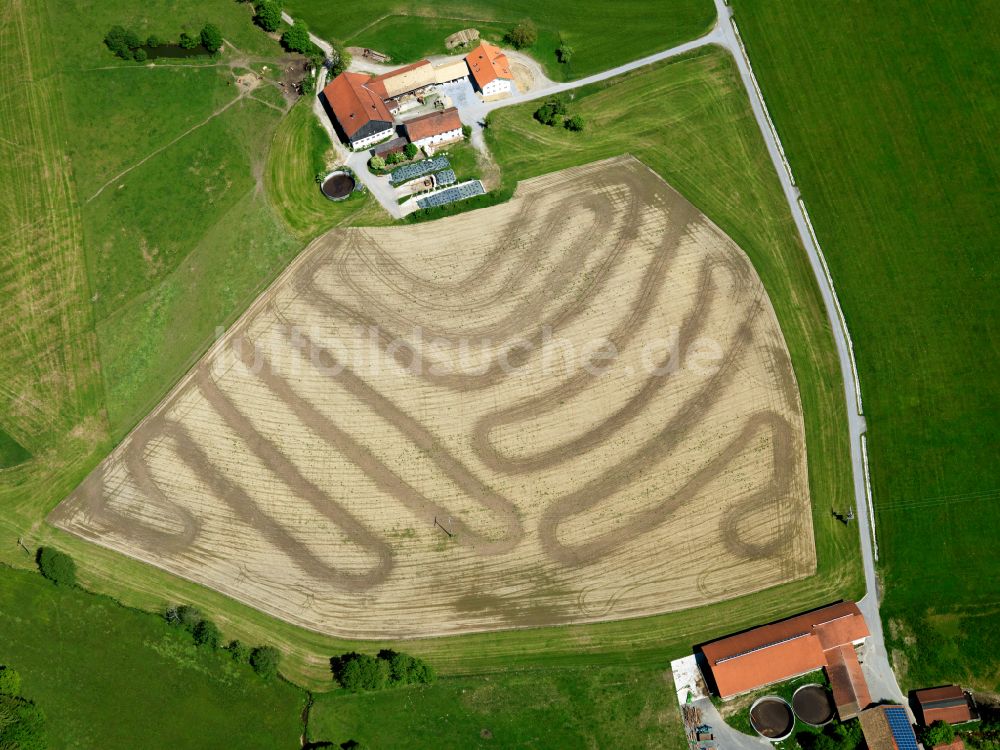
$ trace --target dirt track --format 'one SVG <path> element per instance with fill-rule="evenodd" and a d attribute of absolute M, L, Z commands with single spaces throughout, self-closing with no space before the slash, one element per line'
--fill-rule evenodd
<path fill-rule="evenodd" d="M 412 227 L 336 230 L 316 241 L 143 424 L 50 517 L 57 526 L 207 585 L 288 620 L 332 634 L 366 638 L 403 637 L 638 616 L 729 598 L 813 573 L 815 564 L 801 415 L 795 381 L 773 311 L 753 268 L 741 251 L 699 212 L 640 163 L 625 157 L 526 181 L 509 204 Z"/>

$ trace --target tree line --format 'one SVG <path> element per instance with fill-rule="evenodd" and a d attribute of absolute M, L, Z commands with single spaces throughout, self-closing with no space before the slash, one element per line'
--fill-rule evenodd
<path fill-rule="evenodd" d="M 167 623 L 188 632 L 197 646 L 212 650 L 225 649 L 233 660 L 242 664 L 249 664 L 258 675 L 265 679 L 277 678 L 281 654 L 275 647 L 268 645 L 252 647 L 237 640 L 232 640 L 223 646 L 223 636 L 217 625 L 202 614 L 198 608 L 190 605 L 171 605 L 165 610 L 164 617 Z"/>
<path fill-rule="evenodd" d="M 376 691 L 391 687 L 413 684 L 432 684 L 436 679 L 435 669 L 421 659 L 389 649 L 381 649 L 376 656 L 354 652 L 349 652 L 331 658 L 330 663 L 334 678 L 342 687 L 353 692 Z"/>
<path fill-rule="evenodd" d="M 104 38 L 104 43 L 110 51 L 120 58 L 143 62 L 148 59 L 148 50 L 167 45 L 174 45 L 187 50 L 193 50 L 200 46 L 212 55 L 220 50 L 223 44 L 222 32 L 214 25 L 208 22 L 196 36 L 182 31 L 177 42 L 167 42 L 154 35 L 142 39 L 137 32 L 119 25 L 112 26 Z"/>

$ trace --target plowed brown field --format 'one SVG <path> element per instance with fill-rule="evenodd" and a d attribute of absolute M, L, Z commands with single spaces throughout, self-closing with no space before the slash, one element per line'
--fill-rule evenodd
<path fill-rule="evenodd" d="M 634 158 L 622 157 L 525 181 L 508 204 L 410 227 L 335 230 L 315 241 L 161 404 L 50 517 L 57 526 L 310 628 L 350 638 L 396 638 L 631 617 L 685 608 L 740 595 L 812 574 L 815 564 L 801 409 L 786 348 L 761 281 L 741 250 L 693 206 Z"/>

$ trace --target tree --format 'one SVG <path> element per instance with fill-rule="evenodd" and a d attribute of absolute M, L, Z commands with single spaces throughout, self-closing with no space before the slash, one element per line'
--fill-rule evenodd
<path fill-rule="evenodd" d="M 950 744 L 955 738 L 955 732 L 953 727 L 949 724 L 940 720 L 936 720 L 923 732 L 923 741 L 926 746 L 931 747 L 936 747 L 940 745 Z"/>
<path fill-rule="evenodd" d="M 200 38 L 190 35 L 186 32 L 181 32 L 178 44 L 183 49 L 189 50 L 194 49 L 200 44 Z"/>
<path fill-rule="evenodd" d="M 579 132 L 584 129 L 584 119 L 579 115 L 575 115 L 572 117 L 568 118 L 563 122 L 566 128 L 572 131 Z"/>
<path fill-rule="evenodd" d="M 351 56 L 341 44 L 337 42 L 331 42 L 332 51 L 329 57 L 329 69 L 331 77 L 335 77 L 345 71 L 350 65 L 352 59 Z"/>
<path fill-rule="evenodd" d="M 203 47 L 209 52 L 214 54 L 222 47 L 223 43 L 221 32 L 215 25 L 209 23 L 204 26 L 200 33 L 200 40 Z"/>
<path fill-rule="evenodd" d="M 141 63 L 146 61 L 148 56 L 146 50 L 141 47 L 133 51 L 132 55 L 134 60 Z"/>
<path fill-rule="evenodd" d="M 562 42 L 556 51 L 558 61 L 562 64 L 568 64 L 572 59 L 574 52 L 573 48 L 564 42 Z"/>
<path fill-rule="evenodd" d="M 199 609 L 190 605 L 169 606 L 165 614 L 165 618 L 168 623 L 175 626 L 182 627 L 186 630 L 193 633 L 197 625 L 205 619 Z"/>
<path fill-rule="evenodd" d="M 408 143 L 404 148 L 404 153 L 407 159 L 411 159 L 415 157 L 418 153 L 418 149 L 416 145 L 412 143 Z"/>
<path fill-rule="evenodd" d="M 344 688 L 354 692 L 380 690 L 388 684 L 389 668 L 386 661 L 368 655 L 355 652 L 349 652 L 337 657 L 331 658 L 331 669 L 337 681 Z"/>
<path fill-rule="evenodd" d="M 135 50 L 141 47 L 143 43 L 138 34 L 134 30 L 128 29 L 125 34 L 124 39 L 125 44 L 129 50 Z"/>
<path fill-rule="evenodd" d="M 264 30 L 268 32 L 273 32 L 277 30 L 281 22 L 281 6 L 273 0 L 262 0 L 255 5 L 256 12 L 254 18 L 254 22 Z"/>
<path fill-rule="evenodd" d="M 385 158 L 385 163 L 388 165 L 395 165 L 399 163 L 403 158 L 400 153 L 396 152 L 392 152 L 387 154 Z"/>
<path fill-rule="evenodd" d="M 151 34 L 148 37 L 146 41 L 146 48 L 154 48 L 160 46 L 162 42 L 159 37 Z"/>
<path fill-rule="evenodd" d="M 384 158 L 378 155 L 376 155 L 371 158 L 370 163 L 371 168 L 375 170 L 383 170 L 386 166 L 386 162 Z"/>
<path fill-rule="evenodd" d="M 535 119 L 545 125 L 554 126 L 560 117 L 566 113 L 566 107 L 563 101 L 556 97 L 552 97 L 545 102 L 535 111 L 534 115 Z"/>
<path fill-rule="evenodd" d="M 74 586 L 76 582 L 76 565 L 70 556 L 52 548 L 40 547 L 36 554 L 36 561 L 41 574 L 58 585 Z"/>
<path fill-rule="evenodd" d="M 244 664 L 249 662 L 251 651 L 250 647 L 238 640 L 233 640 L 225 647 L 234 661 Z"/>
<path fill-rule="evenodd" d="M 304 54 L 311 52 L 314 46 L 309 37 L 309 33 L 307 25 L 301 21 L 295 21 L 294 24 L 281 35 L 281 43 L 287 51 L 298 52 Z"/>
<path fill-rule="evenodd" d="M 105 36 L 104 41 L 109 50 L 119 57 L 126 59 L 130 56 L 130 49 L 126 41 L 128 32 L 120 25 L 115 25 L 109 30 Z"/>
<path fill-rule="evenodd" d="M 0 666 L 0 695 L 19 696 L 21 691 L 21 676 L 17 671 L 6 666 Z"/>
<path fill-rule="evenodd" d="M 520 49 L 532 46 L 537 40 L 537 29 L 534 23 L 529 19 L 524 19 L 518 23 L 507 32 L 505 39 L 510 44 L 516 49 Z"/>
<path fill-rule="evenodd" d="M 192 632 L 195 643 L 199 646 L 207 646 L 212 649 L 216 649 L 221 645 L 222 637 L 219 628 L 210 620 L 204 619 L 196 624 Z"/>
<path fill-rule="evenodd" d="M 260 646 L 252 649 L 249 659 L 250 664 L 257 674 L 266 679 L 272 679 L 278 675 L 278 668 L 281 656 L 280 652 L 274 646 Z"/>
<path fill-rule="evenodd" d="M 0 746 L 5 750 L 45 750 L 47 743 L 44 714 L 34 702 L 18 696 L 8 695 L 0 695 Z"/>

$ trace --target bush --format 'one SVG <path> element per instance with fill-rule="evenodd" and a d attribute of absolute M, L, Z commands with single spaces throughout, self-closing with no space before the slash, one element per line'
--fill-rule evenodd
<path fill-rule="evenodd" d="M 211 620 L 203 619 L 195 625 L 192 634 L 196 645 L 201 646 L 207 646 L 212 649 L 217 649 L 221 645 L 222 637 L 219 629 Z"/>
<path fill-rule="evenodd" d="M 562 64 L 567 64 L 571 61 L 574 51 L 572 47 L 562 42 L 558 48 L 557 47 L 556 53 L 558 61 Z"/>
<path fill-rule="evenodd" d="M 250 647 L 238 640 L 231 640 L 226 648 L 233 660 L 239 663 L 244 664 L 248 663 L 251 653 Z"/>
<path fill-rule="evenodd" d="M 17 671 L 5 666 L 0 666 L 0 695 L 19 696 L 21 691 L 21 676 Z"/>
<path fill-rule="evenodd" d="M 272 0 L 261 0 L 255 7 L 256 12 L 254 18 L 254 22 L 264 30 L 268 32 L 273 32 L 277 30 L 281 22 L 281 6 Z"/>
<path fill-rule="evenodd" d="M 462 124 L 462 130 L 463 136 L 465 140 L 470 140 L 472 132 L 472 127 L 466 124 Z"/>
<path fill-rule="evenodd" d="M 148 56 L 146 50 L 142 48 L 137 48 L 139 49 L 134 50 L 132 54 L 133 58 L 137 62 L 145 62 Z"/>
<path fill-rule="evenodd" d="M 253 649 L 250 654 L 249 662 L 256 673 L 265 679 L 270 679 L 275 678 L 278 674 L 278 668 L 280 661 L 281 654 L 274 646 L 260 646 Z"/>
<path fill-rule="evenodd" d="M 391 152 L 385 156 L 385 161 L 387 165 L 395 165 L 402 161 L 403 157 L 400 153 L 396 152 Z"/>
<path fill-rule="evenodd" d="M 220 30 L 212 24 L 206 24 L 200 32 L 200 41 L 203 47 L 209 52 L 214 54 L 223 46 L 223 40 Z"/>
<path fill-rule="evenodd" d="M 404 152 L 405 156 L 409 159 L 413 159 L 418 153 L 418 149 L 416 145 L 412 143 L 408 143 L 404 148 Z"/>
<path fill-rule="evenodd" d="M 922 740 L 927 747 L 935 747 L 953 742 L 955 738 L 955 733 L 954 729 L 951 725 L 940 720 L 937 720 L 924 730 Z"/>
<path fill-rule="evenodd" d="M 41 710 L 34 702 L 18 696 L 8 695 L 0 695 L 0 746 L 6 750 L 45 750 L 47 743 L 45 728 L 45 717 Z"/>
<path fill-rule="evenodd" d="M 36 554 L 36 561 L 41 574 L 58 585 L 72 586 L 76 585 L 76 571 L 75 564 L 70 556 L 52 548 L 40 547 Z"/>
<path fill-rule="evenodd" d="M 575 115 L 575 116 L 568 118 L 564 121 L 564 126 L 569 130 L 579 132 L 584 129 L 584 119 L 579 115 Z"/>
<path fill-rule="evenodd" d="M 516 24 L 505 36 L 505 40 L 516 49 L 520 49 L 532 46 L 537 40 L 537 29 L 534 23 L 529 19 L 524 19 Z"/>
<path fill-rule="evenodd" d="M 196 48 L 200 43 L 200 38 L 192 36 L 185 32 L 182 32 L 180 36 L 178 44 L 182 49 L 191 50 Z"/>
<path fill-rule="evenodd" d="M 146 48 L 154 48 L 159 46 L 162 44 L 162 40 L 158 37 L 154 35 L 150 35 L 146 41 Z"/>
<path fill-rule="evenodd" d="M 385 169 L 386 165 L 386 160 L 382 157 L 378 155 L 374 155 L 370 161 L 370 165 L 372 169 L 381 171 Z"/>

